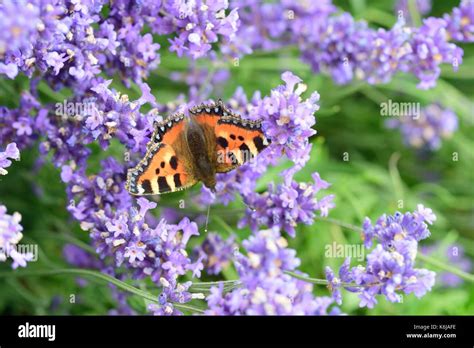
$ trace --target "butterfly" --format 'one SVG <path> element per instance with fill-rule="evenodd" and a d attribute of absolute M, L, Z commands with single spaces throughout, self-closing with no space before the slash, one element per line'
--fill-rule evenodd
<path fill-rule="evenodd" d="M 129 169 L 127 177 L 126 188 L 132 195 L 149 195 L 180 191 L 188 188 L 200 181 L 215 193 L 216 174 L 228 172 L 251 160 L 268 146 L 270 142 L 263 133 L 261 126 L 261 121 L 252 121 L 243 119 L 225 106 L 220 99 L 217 103 L 196 106 L 188 110 L 189 118 L 181 113 L 174 114 L 161 122 L 157 122 L 151 139 L 147 146 L 147 153 L 135 168 Z"/>

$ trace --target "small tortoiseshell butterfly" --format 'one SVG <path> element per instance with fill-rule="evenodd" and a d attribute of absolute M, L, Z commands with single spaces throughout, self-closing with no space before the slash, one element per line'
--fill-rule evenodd
<path fill-rule="evenodd" d="M 219 100 L 216 104 L 202 105 L 189 109 L 189 117 L 185 117 L 182 113 L 174 114 L 163 121 L 155 124 L 155 130 L 147 147 L 147 153 L 135 168 L 129 170 L 127 179 L 126 188 L 132 195 L 148 195 L 179 191 L 190 187 L 200 181 L 215 193 L 216 173 L 228 172 L 253 158 L 268 146 L 269 142 L 262 131 L 260 121 L 245 120 L 231 111 Z"/>

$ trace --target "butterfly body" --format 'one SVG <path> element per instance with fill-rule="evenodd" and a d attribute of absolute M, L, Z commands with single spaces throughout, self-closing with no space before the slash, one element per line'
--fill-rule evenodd
<path fill-rule="evenodd" d="M 213 139 L 214 134 L 212 128 L 205 125 L 200 125 L 192 114 L 185 126 L 185 130 L 184 132 L 189 156 L 192 160 L 190 164 L 192 168 L 191 170 L 198 180 L 202 181 L 204 185 L 211 189 L 213 191 L 215 191 L 216 178 L 217 156 L 215 149 L 215 142 Z"/>
<path fill-rule="evenodd" d="M 181 114 L 176 114 L 155 125 L 155 131 L 148 146 L 147 154 L 135 168 L 129 170 L 127 180 L 126 187 L 129 192 L 136 195 L 157 194 L 179 191 L 189 187 L 200 181 L 211 190 L 215 191 L 216 173 L 224 173 L 234 169 L 253 158 L 270 144 L 261 129 L 260 121 L 245 120 L 228 109 L 220 101 L 214 104 L 200 105 L 189 110 L 189 118 Z"/>

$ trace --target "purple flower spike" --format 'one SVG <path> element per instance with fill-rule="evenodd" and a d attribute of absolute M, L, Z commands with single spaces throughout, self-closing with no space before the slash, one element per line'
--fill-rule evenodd
<path fill-rule="evenodd" d="M 240 221 L 239 226 L 241 227 L 248 224 L 255 232 L 260 226 L 277 227 L 286 232 L 293 237 L 295 236 L 295 227 L 300 223 L 311 225 L 318 211 L 321 216 L 326 216 L 330 208 L 334 207 L 333 199 L 333 195 L 324 196 L 321 200 L 315 197 L 321 189 L 327 187 L 329 184 L 319 178 L 319 174 L 312 176 L 315 180 L 315 184 L 299 183 L 292 180 L 291 171 L 285 182 L 276 186 L 271 184 L 266 192 L 262 194 L 255 193 L 249 194 L 246 198 L 246 203 L 252 208 L 247 210 L 246 216 Z"/>
<path fill-rule="evenodd" d="M 373 242 L 377 243 L 375 247 L 366 257 L 367 263 L 350 268 L 350 259 L 346 259 L 339 271 L 340 280 L 345 283 L 354 283 L 354 286 L 346 287 L 348 291 L 359 293 L 360 307 L 373 308 L 377 302 L 376 296 L 383 295 L 389 302 L 402 302 L 401 293 L 409 294 L 413 293 L 418 297 L 422 297 L 433 288 L 435 280 L 435 273 L 426 269 L 418 269 L 414 267 L 416 258 L 419 241 L 428 237 L 430 233 L 425 222 L 431 223 L 437 219 L 431 210 L 419 204 L 415 212 L 402 214 L 398 212 L 392 216 L 383 215 L 378 219 L 375 225 L 371 223 L 370 219 L 366 218 L 363 225 L 363 238 L 366 248 L 370 248 Z M 341 299 L 339 291 L 339 279 L 335 277 L 331 269 L 327 269 L 326 274 L 330 288 L 336 301 Z"/>
<path fill-rule="evenodd" d="M 222 315 L 319 315 L 328 314 L 328 308 L 334 301 L 329 297 L 314 297 L 312 293 L 312 285 L 289 276 L 285 271 L 293 271 L 300 264 L 300 260 L 296 258 L 296 251 L 287 248 L 287 242 L 280 234 L 277 228 L 259 231 L 243 242 L 243 246 L 246 250 L 246 255 L 238 253 L 234 262 L 240 277 L 241 285 L 236 289 L 224 294 L 222 286 L 211 287 L 211 293 L 207 299 L 209 308 L 205 314 Z"/>
<path fill-rule="evenodd" d="M 415 116 L 409 115 L 404 115 L 395 119 L 391 119 L 386 122 L 386 126 L 393 129 L 398 128 L 402 134 L 405 145 L 415 148 L 427 149 L 431 151 L 438 150 L 441 146 L 443 140 L 451 138 L 453 134 L 458 128 L 458 118 L 454 112 L 448 109 L 443 108 L 437 104 L 432 104 L 420 110 L 420 115 Z"/>
<path fill-rule="evenodd" d="M 453 40 L 461 42 L 474 42 L 474 1 L 470 0 L 462 0 L 460 6 L 456 8 L 454 8 L 451 14 L 445 14 L 444 18 L 447 23 L 447 31 L 449 35 Z"/>
<path fill-rule="evenodd" d="M 205 240 L 199 247 L 195 248 L 194 252 L 202 258 L 204 264 L 204 268 L 207 273 L 213 275 L 219 274 L 223 268 L 230 264 L 234 253 L 237 247 L 233 236 L 225 240 L 217 233 L 208 233 Z"/>
<path fill-rule="evenodd" d="M 35 255 L 30 252 L 20 252 L 17 247 L 23 236 L 22 232 L 23 228 L 20 223 L 21 219 L 21 215 L 16 212 L 11 215 L 7 214 L 7 210 L 5 206 L 0 204 L 0 262 L 5 262 L 9 258 L 13 259 L 12 268 L 15 269 L 18 267 L 26 267 L 27 263 L 28 262 L 33 260 Z"/>
<path fill-rule="evenodd" d="M 16 144 L 17 143 L 11 143 L 9 144 L 8 144 L 4 152 L 0 152 L 0 175 L 5 175 L 8 173 L 6 169 L 4 169 L 8 167 L 12 164 L 11 160 L 19 160 L 20 158 L 20 153 Z"/>

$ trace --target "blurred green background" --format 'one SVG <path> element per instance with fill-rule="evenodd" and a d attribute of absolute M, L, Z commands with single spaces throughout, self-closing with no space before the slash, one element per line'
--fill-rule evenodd
<path fill-rule="evenodd" d="M 430 229 L 433 236 L 421 242 L 421 246 L 462 244 L 469 258 L 474 259 L 473 148 L 474 114 L 474 45 L 460 45 L 464 50 L 464 61 L 457 73 L 452 72 L 451 66 L 445 66 L 436 87 L 425 92 L 416 88 L 417 81 L 411 76 L 400 74 L 389 84 L 373 86 L 358 81 L 339 87 L 327 76 L 313 74 L 307 65 L 299 61 L 297 48 L 287 48 L 271 53 L 257 52 L 242 59 L 238 67 L 228 64 L 231 75 L 223 90 L 211 97 L 231 98 L 237 86 L 242 86 L 249 97 L 258 89 L 265 95 L 280 82 L 281 71 L 289 70 L 301 77 L 308 86 L 307 95 L 316 90 L 321 94 L 320 109 L 316 114 L 318 134 L 312 138 L 313 148 L 310 161 L 295 179 L 311 182 L 311 172 L 318 171 L 323 179 L 333 184 L 328 191 L 336 196 L 336 208 L 330 211 L 330 218 L 360 226 L 365 216 L 375 219 L 383 213 L 413 211 L 419 202 L 433 209 L 439 219 Z M 48 163 L 37 172 L 34 168 L 37 150 L 22 151 L 22 161 L 14 163 L 9 170 L 10 174 L 0 179 L 0 201 L 8 207 L 9 212 L 18 211 L 23 215 L 24 243 L 37 243 L 41 250 L 38 262 L 29 264 L 27 270 L 33 273 L 53 265 L 68 267 L 61 254 L 65 243 L 75 243 L 89 250 L 89 238 L 68 215 L 64 184 L 59 181 L 59 171 Z M 105 314 L 116 306 L 104 281 L 89 280 L 84 288 L 70 275 L 40 276 L 30 275 L 22 277 L 5 277 L 0 282 L 0 314 Z M 459 130 L 435 152 L 422 155 L 402 144 L 401 134 L 396 130 L 389 130 L 384 127 L 385 118 L 380 116 L 380 103 L 389 100 L 419 102 L 423 105 L 438 102 L 454 111 L 459 119 Z M 402 304 L 390 303 L 381 298 L 374 310 L 359 309 L 357 296 L 344 291 L 344 313 L 373 315 L 430 314 L 474 314 L 474 285 L 464 282 L 460 287 L 448 288 L 438 285 L 422 299 L 406 295 Z M 300 269 L 315 278 L 324 278 L 324 267 L 328 265 L 337 269 L 344 260 L 324 257 L 324 246 L 335 241 L 339 243 L 360 243 L 360 235 L 329 221 L 316 220 L 312 226 L 299 226 L 295 239 L 289 238 L 290 246 L 296 250 L 302 262 Z M 187 85 L 172 81 L 169 77 L 172 71 L 187 71 L 188 62 L 167 51 L 168 43 L 160 37 L 162 63 L 148 80 L 159 103 L 175 100 L 180 93 L 187 93 Z M 358 19 L 365 19 L 374 27 L 389 27 L 395 23 L 393 1 L 334 1 L 340 8 L 350 12 Z M 218 219 L 219 206 L 211 216 L 209 229 L 227 236 L 230 228 L 242 239 L 249 235 L 249 230 L 235 228 L 243 208 L 241 201 L 237 199 L 228 209 L 236 212 Z M 12 95 L 28 87 L 29 81 L 24 77 L 13 81 L 1 81 L 0 98 L 2 105 L 14 106 L 19 103 Z M 101 158 L 112 155 L 122 159 L 124 148 L 116 142 L 104 153 L 94 146 L 95 153 L 90 161 L 91 174 Z M 44 102 L 60 100 L 73 92 L 64 90 L 60 96 L 41 83 L 41 97 Z M 278 181 L 283 166 L 269 169 L 258 184 L 262 191 L 270 181 Z M 438 16 L 457 5 L 458 1 L 434 1 L 431 15 Z M 141 95 L 136 85 L 127 89 L 114 77 L 114 86 L 134 99 Z M 130 296 L 128 302 L 140 313 L 145 313 L 145 302 L 140 297 Z M 163 204 L 173 205 L 187 193 L 164 197 Z M 229 266 L 223 274 L 226 279 L 236 278 L 235 271 Z M 323 286 L 314 286 L 317 294 L 328 295 L 328 290 Z M 12 272 L 8 264 L 0 264 L 0 272 Z M 154 293 L 159 293 L 151 284 L 140 284 Z M 197 66 L 210 67 L 210 61 L 201 60 Z M 446 263 L 443 252 L 432 255 Z M 71 294 L 77 296 L 75 305 L 68 302 Z M 419 264 L 438 273 L 438 267 Z M 459 161 L 452 161 L 454 151 L 459 154 Z M 342 160 L 346 151 L 349 155 L 349 161 Z M 399 200 L 403 200 L 404 208 L 398 209 Z M 201 235 L 194 243 L 198 243 L 205 237 Z M 220 279 L 206 276 L 203 280 Z"/>

